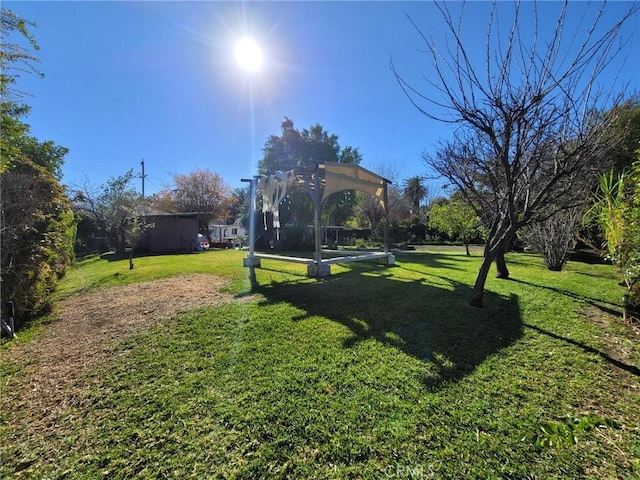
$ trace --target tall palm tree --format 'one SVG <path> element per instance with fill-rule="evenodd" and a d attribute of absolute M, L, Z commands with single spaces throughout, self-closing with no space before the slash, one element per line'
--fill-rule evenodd
<path fill-rule="evenodd" d="M 424 183 L 424 176 L 413 176 L 404 180 L 403 185 L 403 193 L 405 197 L 410 203 L 412 207 L 412 213 L 416 214 L 419 213 L 419 207 L 422 200 L 428 196 L 428 188 Z"/>

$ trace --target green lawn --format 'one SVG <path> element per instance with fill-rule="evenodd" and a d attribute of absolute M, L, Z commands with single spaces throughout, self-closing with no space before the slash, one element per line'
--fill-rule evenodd
<path fill-rule="evenodd" d="M 57 434 L 27 446 L 12 444 L 11 420 L 3 410 L 0 443 L 0 476 L 4 478 L 276 478 L 441 478 L 462 479 L 637 478 L 640 474 L 640 347 L 618 315 L 622 291 L 612 266 L 570 261 L 563 272 L 548 272 L 539 256 L 511 253 L 507 257 L 513 280 L 488 279 L 483 310 L 466 306 L 481 256 L 465 257 L 461 248 L 398 253 L 394 268 L 362 262 L 333 267 L 333 276 L 320 280 L 305 278 L 305 266 L 265 260 L 256 272 L 257 299 L 183 313 L 168 327 L 125 340 L 113 361 L 88 374 L 95 379 L 78 404 L 59 415 Z M 243 252 L 221 251 L 190 255 L 137 257 L 135 270 L 128 271 L 128 261 L 96 257 L 78 262 L 60 284 L 60 296 L 71 296 L 95 289 L 193 272 L 211 273 L 231 279 L 226 291 L 243 297 L 250 290 L 249 271 L 241 266 Z M 7 377 L 21 373 L 11 366 L 11 347 L 4 347 L 3 364 Z M 59 451 L 55 464 L 38 462 L 39 452 Z"/>

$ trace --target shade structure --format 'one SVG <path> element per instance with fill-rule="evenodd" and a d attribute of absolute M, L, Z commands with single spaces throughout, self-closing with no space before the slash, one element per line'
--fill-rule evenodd
<path fill-rule="evenodd" d="M 380 201 L 381 205 L 386 209 L 385 200 L 386 185 L 393 182 L 356 164 L 351 164 L 332 162 L 327 162 L 311 167 L 305 167 L 292 170 L 296 178 L 296 183 L 306 184 L 311 191 L 315 191 L 316 178 L 320 187 L 320 194 L 319 199 L 323 202 L 331 195 L 342 191 L 355 190 L 370 194 Z"/>
<path fill-rule="evenodd" d="M 311 198 L 314 208 L 315 252 L 308 271 L 310 276 L 322 276 L 330 274 L 330 264 L 336 260 L 323 260 L 322 255 L 320 233 L 320 218 L 322 206 L 327 198 L 333 194 L 343 191 L 354 190 L 369 194 L 376 198 L 385 211 L 385 228 L 384 253 L 372 255 L 380 258 L 386 264 L 394 264 L 393 256 L 388 251 L 387 187 L 392 182 L 356 164 L 350 164 L 331 162 L 327 162 L 312 166 L 297 168 L 285 173 L 279 172 L 269 177 L 255 177 L 251 180 L 243 180 L 250 182 L 250 220 L 253 224 L 253 212 L 255 208 L 255 197 L 256 189 L 263 187 L 263 205 L 279 195 L 274 195 L 271 186 L 275 187 L 276 193 L 288 183 L 297 183 L 304 184 Z M 245 260 L 245 266 L 255 267 L 260 265 L 259 258 L 268 258 L 268 255 L 255 254 L 253 243 L 255 226 L 250 224 L 249 256 Z M 302 260 L 290 257 L 292 262 Z M 273 204 L 273 209 L 277 209 L 277 204 Z M 284 185 L 282 179 L 288 179 Z M 280 261 L 286 257 L 279 256 Z M 351 257 L 348 261 L 356 261 Z M 358 260 L 366 258 L 359 256 Z M 342 261 L 347 261 L 343 256 Z"/>
<path fill-rule="evenodd" d="M 381 205 L 386 209 L 384 194 L 386 185 L 390 181 L 356 164 L 348 164 L 332 162 L 328 162 L 322 165 L 318 165 L 320 176 L 324 169 L 324 187 L 322 197 L 322 201 L 326 200 L 329 196 L 340 191 L 351 190 L 357 190 L 372 195 L 381 202 Z"/>

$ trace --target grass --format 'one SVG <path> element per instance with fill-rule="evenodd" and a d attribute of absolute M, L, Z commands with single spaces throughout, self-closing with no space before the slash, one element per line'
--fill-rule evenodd
<path fill-rule="evenodd" d="M 237 283 L 246 276 L 246 272 L 237 267 L 242 264 L 242 254 L 238 251 L 211 251 L 170 255 L 155 255 L 134 258 L 134 270 L 128 270 L 128 254 L 124 255 L 110 253 L 99 256 L 94 255 L 78 260 L 67 273 L 57 289 L 57 293 L 61 298 L 97 289 L 170 277 L 186 273 L 213 273 L 230 278 Z"/>
<path fill-rule="evenodd" d="M 473 478 L 636 478 L 640 473 L 640 401 L 637 366 L 640 362 L 640 347 L 626 338 L 624 324 L 611 312 L 618 311 L 621 291 L 611 266 L 570 262 L 563 272 L 549 272 L 535 254 L 508 254 L 513 281 L 488 280 L 483 310 L 466 306 L 480 258 L 464 256 L 460 250 L 423 250 L 397 255 L 395 268 L 357 262 L 334 268 L 332 277 L 320 280 L 305 278 L 305 266 L 263 260 L 263 268 L 256 269 L 257 300 L 182 313 L 170 328 L 157 329 L 122 342 L 117 358 L 89 374 L 93 386 L 77 404 L 59 415 L 57 435 L 45 438 L 35 434 L 30 445 L 12 445 L 10 423 L 3 419 L 0 476 L 24 478 Z M 241 252 L 226 252 L 138 258 L 134 271 L 127 270 L 127 260 L 88 259 L 77 263 L 61 284 L 60 296 L 73 295 L 95 289 L 193 272 L 211 273 L 231 278 L 230 291 L 241 296 L 251 288 L 247 270 L 241 267 Z M 543 447 L 535 443 L 545 423 L 563 422 L 567 415 L 578 418 L 601 417 L 616 427 L 590 429 L 578 433 L 578 443 Z M 600 324 L 585 320 L 584 311 L 600 312 L 609 322 Z M 627 354 L 622 361 L 608 350 L 614 338 Z M 57 451 L 56 464 L 38 462 L 41 452 Z"/>

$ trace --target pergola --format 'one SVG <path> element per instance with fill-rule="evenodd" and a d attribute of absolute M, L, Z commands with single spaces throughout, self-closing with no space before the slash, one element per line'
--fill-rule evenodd
<path fill-rule="evenodd" d="M 297 168 L 288 172 L 279 172 L 270 176 L 255 176 L 251 179 L 241 179 L 250 183 L 249 236 L 249 253 L 242 263 L 248 267 L 261 267 L 260 259 L 269 259 L 307 264 L 307 272 L 309 277 L 327 276 L 331 274 L 330 264 L 375 259 L 380 263 L 390 265 L 395 264 L 395 258 L 388 250 L 388 238 L 387 187 L 390 181 L 372 172 L 357 165 L 332 162 L 328 162 L 310 167 Z M 321 213 L 324 202 L 332 194 L 347 190 L 356 190 L 372 195 L 379 201 L 385 212 L 384 233 L 384 248 L 382 252 L 351 252 L 347 256 L 340 252 L 336 258 L 336 251 L 322 250 L 321 237 Z M 313 259 L 308 258 L 258 253 L 254 251 L 255 235 L 255 223 L 256 195 L 258 188 L 263 192 L 263 211 L 274 211 L 275 222 L 279 222 L 277 207 L 286 194 L 287 186 L 292 184 L 303 184 L 310 196 L 314 207 L 314 217 L 315 249 Z"/>

